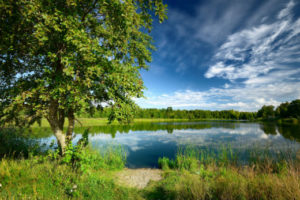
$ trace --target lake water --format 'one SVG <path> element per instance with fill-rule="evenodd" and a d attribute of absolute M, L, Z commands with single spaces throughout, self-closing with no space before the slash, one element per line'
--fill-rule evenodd
<path fill-rule="evenodd" d="M 219 151 L 223 146 L 230 147 L 233 151 L 238 153 L 240 161 L 245 162 L 249 159 L 249 152 L 256 150 L 267 150 L 271 152 L 283 152 L 289 154 L 296 154 L 300 149 L 300 125 L 278 125 L 271 123 L 258 123 L 226 121 L 202 121 L 198 122 L 175 122 L 153 123 L 145 123 L 121 126 L 117 125 L 100 127 L 89 127 L 90 134 L 89 139 L 94 149 L 102 150 L 108 146 L 117 145 L 121 145 L 126 152 L 127 158 L 127 167 L 131 168 L 152 167 L 157 167 L 158 158 L 165 156 L 173 159 L 177 150 L 186 146 L 190 146 L 211 151 Z M 49 144 L 51 140 L 56 139 L 52 136 L 39 139 L 41 143 L 45 143 Z M 81 137 L 80 133 L 87 127 L 75 129 L 76 136 L 75 141 Z"/>
<path fill-rule="evenodd" d="M 239 161 L 242 163 L 247 163 L 250 157 L 250 152 L 256 151 L 266 150 L 273 153 L 283 153 L 292 157 L 296 157 L 296 154 L 300 155 L 300 125 L 280 125 L 272 123 L 258 123 L 230 121 L 201 121 L 197 122 L 176 122 L 136 123 L 132 125 L 113 125 L 107 126 L 89 127 L 89 140 L 93 148 L 102 152 L 106 148 L 116 145 L 122 147 L 126 153 L 127 159 L 127 167 L 131 168 L 152 167 L 158 167 L 158 159 L 163 156 L 171 158 L 174 158 L 178 150 L 187 147 L 191 147 L 212 152 L 217 154 L 225 147 L 229 147 L 233 152 L 238 154 Z M 12 134 L 2 134 L 0 141 L 0 157 L 7 153 L 8 148 L 10 152 L 19 150 L 23 152 L 24 147 L 37 143 L 44 144 L 44 149 L 49 148 L 51 142 L 56 140 L 49 128 L 34 128 L 27 134 L 23 134 L 25 142 L 18 137 L 15 139 L 4 139 Z M 74 144 L 81 138 L 81 134 L 88 128 L 86 127 L 74 129 L 75 135 Z M 11 141 L 9 145 L 7 141 Z"/>

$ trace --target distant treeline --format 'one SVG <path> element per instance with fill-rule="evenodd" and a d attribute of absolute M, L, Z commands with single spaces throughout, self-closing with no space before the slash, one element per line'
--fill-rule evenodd
<path fill-rule="evenodd" d="M 232 110 L 215 111 L 203 110 L 173 110 L 171 106 L 166 109 L 142 109 L 137 112 L 136 117 L 137 118 L 159 118 L 190 119 L 228 119 L 239 120 L 237 119 L 246 120 L 254 120 L 256 115 L 256 113 L 252 112 L 240 112 Z"/>
<path fill-rule="evenodd" d="M 175 110 L 171 108 L 173 107 L 169 107 L 165 109 L 148 108 L 146 109 L 138 109 L 135 113 L 135 118 L 142 118 L 146 119 L 157 118 L 167 119 L 165 118 L 172 119 L 191 119 L 189 120 L 196 119 L 221 119 L 244 120 L 254 120 L 256 117 L 256 112 L 241 112 L 233 110 L 214 111 L 204 110 Z M 95 112 L 92 116 L 92 117 L 96 117 L 105 118 L 109 116 L 111 112 L 111 108 L 108 108 L 108 107 L 101 110 Z M 82 113 L 79 117 L 91 117 L 91 115 L 86 113 Z"/>
<path fill-rule="evenodd" d="M 257 112 L 257 118 L 268 119 L 272 119 L 277 118 L 281 119 L 290 118 L 300 118 L 300 99 L 290 102 L 286 102 L 281 104 L 276 108 L 272 105 L 264 106 Z"/>
<path fill-rule="evenodd" d="M 175 110 L 171 107 L 164 109 L 149 108 L 145 109 L 139 108 L 135 113 L 135 118 L 140 118 L 149 119 L 153 118 L 184 119 L 215 119 L 238 120 L 245 120 L 268 119 L 273 119 L 296 118 L 300 118 L 300 99 L 290 102 L 286 102 L 281 104 L 277 108 L 272 105 L 266 105 L 261 108 L 258 112 L 243 112 L 232 110 L 213 111 L 205 110 Z M 91 115 L 87 113 L 81 113 L 79 117 L 86 117 L 105 118 L 109 117 L 112 108 L 106 107 L 105 108 L 97 110 Z"/>

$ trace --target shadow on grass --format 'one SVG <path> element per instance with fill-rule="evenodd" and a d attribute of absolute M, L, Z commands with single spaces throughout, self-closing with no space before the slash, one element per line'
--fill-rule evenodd
<path fill-rule="evenodd" d="M 146 191 L 143 193 L 143 197 L 147 200 L 158 200 L 156 199 L 165 200 L 169 200 L 176 199 L 176 192 L 172 191 L 167 191 L 161 186 L 157 186 L 153 189 L 148 191 Z"/>

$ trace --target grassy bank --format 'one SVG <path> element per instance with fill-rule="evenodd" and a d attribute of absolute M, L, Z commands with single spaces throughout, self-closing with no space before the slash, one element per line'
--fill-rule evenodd
<path fill-rule="evenodd" d="M 78 118 L 78 120 L 76 120 L 75 125 L 77 127 L 81 127 L 81 126 L 85 127 L 94 126 L 103 126 L 107 125 L 109 121 L 108 120 L 107 118 Z M 134 119 L 134 123 L 153 122 L 164 122 L 189 121 L 189 119 L 164 119 L 160 118 L 150 119 L 142 119 L 136 118 L 138 119 Z M 33 124 L 32 127 L 51 127 L 46 119 L 42 119 L 40 126 L 38 123 Z M 110 124 L 114 125 L 120 125 L 120 123 L 116 121 L 115 121 Z M 66 120 L 66 125 L 67 123 L 67 118 Z"/>
<path fill-rule="evenodd" d="M 293 168 L 289 168 L 284 172 L 277 173 L 257 172 L 252 167 L 237 168 L 235 167 L 221 168 L 214 166 L 205 166 L 195 173 L 187 170 L 169 170 L 165 172 L 164 179 L 160 182 L 148 187 L 145 192 L 147 195 L 148 199 L 178 199 L 182 200 L 221 199 L 225 200 L 236 199 L 263 199 L 267 200 L 276 199 L 300 199 L 300 190 L 299 186 L 300 180 L 299 175 L 299 171 Z"/>
<path fill-rule="evenodd" d="M 111 149 L 101 153 L 92 151 L 89 147 L 82 149 L 68 149 L 64 158 L 59 157 L 57 152 L 49 152 L 48 154 L 31 157 L 27 159 L 21 159 L 3 158 L 0 163 L 0 199 L 138 199 L 137 190 L 116 185 L 112 177 L 113 173 L 124 168 L 125 162 L 124 156 L 122 150 L 118 148 Z"/>
<path fill-rule="evenodd" d="M 270 154 L 253 154 L 253 157 L 247 165 L 239 165 L 236 161 L 235 155 L 230 151 L 224 151 L 218 156 L 214 156 L 205 152 L 198 152 L 193 149 L 187 149 L 179 152 L 174 160 L 170 160 L 167 158 L 162 158 L 158 161 L 161 167 L 165 172 L 163 181 L 153 184 L 147 188 L 146 193 L 150 199 L 180 199 L 184 200 L 193 199 L 227 199 L 294 199 L 300 199 L 300 176 L 298 161 L 292 160 L 287 156 L 283 156 L 276 159 L 269 157 Z"/>
<path fill-rule="evenodd" d="M 162 158 L 158 161 L 163 171 L 163 180 L 156 182 L 150 182 L 147 187 L 143 189 L 129 188 L 127 184 L 117 184 L 117 173 L 124 169 L 125 159 L 122 148 L 115 148 L 101 153 L 92 151 L 88 148 L 80 149 L 69 149 L 66 157 L 60 158 L 54 151 L 42 156 L 36 156 L 25 159 L 19 159 L 3 158 L 0 163 L 0 199 L 145 199 L 149 200 L 166 199 L 190 200 L 211 199 L 300 199 L 300 174 L 297 162 L 287 159 L 276 160 L 265 157 L 258 157 L 247 165 L 237 165 L 234 154 L 228 150 L 219 155 L 215 155 L 197 151 L 193 149 L 183 149 L 179 151 L 175 159 Z"/>

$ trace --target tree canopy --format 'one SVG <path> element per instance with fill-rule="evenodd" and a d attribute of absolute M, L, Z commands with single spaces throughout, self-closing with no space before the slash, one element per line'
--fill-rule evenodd
<path fill-rule="evenodd" d="M 258 111 L 257 116 L 257 117 L 265 119 L 276 118 L 300 118 L 300 99 L 297 99 L 290 102 L 286 102 L 282 103 L 274 110 L 275 107 L 271 105 L 267 106 L 265 105 Z"/>
<path fill-rule="evenodd" d="M 154 48 L 150 34 L 154 16 L 157 16 L 161 23 L 166 17 L 166 7 L 161 0 L 60 0 L 56 1 L 42 0 L 0 0 L 0 118 L 2 123 L 13 121 L 15 125 L 21 125 L 30 124 L 44 117 L 48 120 L 61 146 L 65 144 L 66 139 L 62 131 L 66 117 L 69 121 L 67 139 L 71 137 L 74 125 L 75 115 L 79 110 L 92 111 L 104 102 L 112 106 L 113 112 L 110 119 L 127 120 L 134 105 L 132 98 L 142 96 L 144 87 L 139 70 L 147 68 L 147 63 L 151 61 L 151 52 Z"/>

